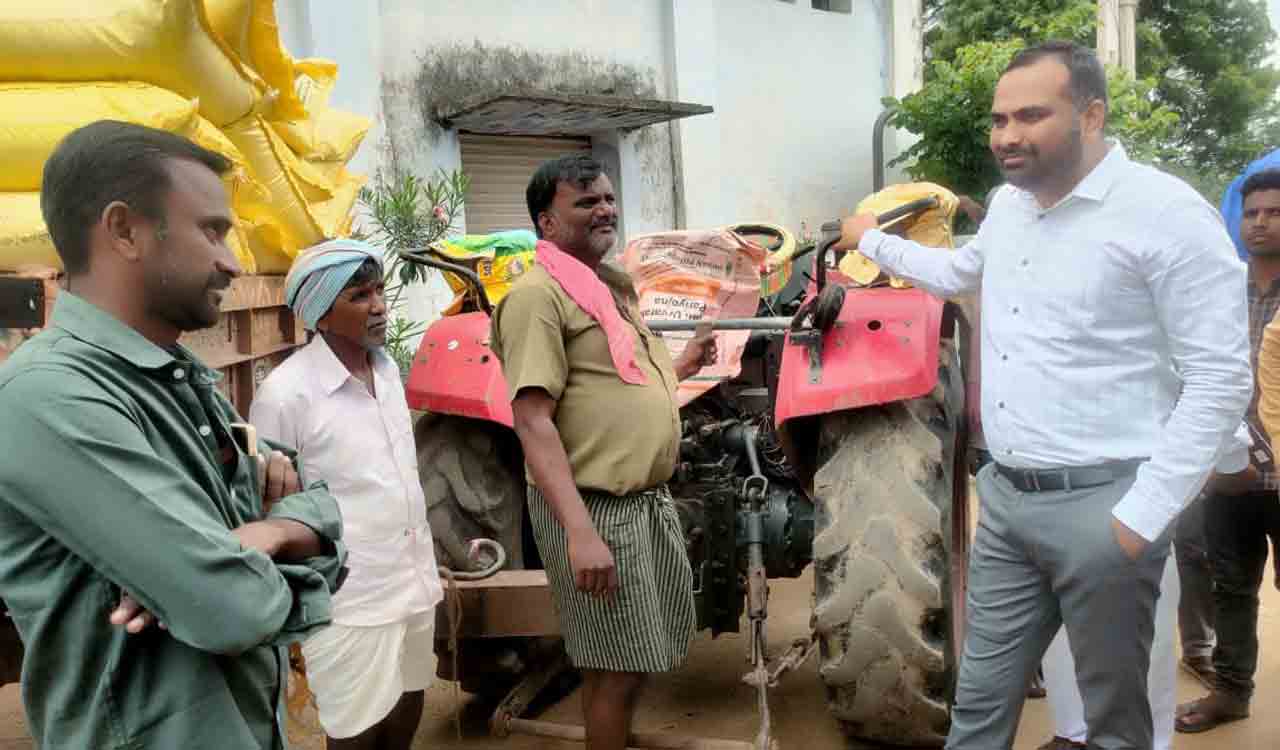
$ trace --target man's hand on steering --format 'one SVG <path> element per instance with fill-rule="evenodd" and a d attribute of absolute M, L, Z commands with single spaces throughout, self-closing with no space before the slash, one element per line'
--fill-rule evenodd
<path fill-rule="evenodd" d="M 868 231 L 878 227 L 878 220 L 876 215 L 872 213 L 861 213 L 844 218 L 841 223 L 841 237 L 833 247 L 834 250 L 842 251 L 857 250 L 864 234 Z"/>
<path fill-rule="evenodd" d="M 675 364 L 678 379 L 683 380 L 696 374 L 705 367 L 715 364 L 718 357 L 718 349 L 716 339 L 713 332 L 704 331 L 698 333 L 688 341 L 678 360 Z"/>

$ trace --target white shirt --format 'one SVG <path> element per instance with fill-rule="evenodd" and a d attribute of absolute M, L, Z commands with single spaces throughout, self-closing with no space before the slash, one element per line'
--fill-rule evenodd
<path fill-rule="evenodd" d="M 412 424 L 397 366 L 381 351 L 375 353 L 373 371 L 376 396 L 339 361 L 320 334 L 267 376 L 251 405 L 250 420 L 264 437 L 297 449 L 306 482 L 324 480 L 339 504 L 348 554 L 348 577 L 333 599 L 333 622 L 345 626 L 372 626 L 398 622 L 434 607 L 443 597 L 417 464 Z"/>
<path fill-rule="evenodd" d="M 1107 156 L 1066 198 L 1044 211 L 1030 193 L 1007 185 L 999 191 L 975 239 L 954 253 L 930 248 L 875 230 L 866 233 L 858 249 L 890 272 L 945 298 L 981 290 L 981 410 L 987 444 L 997 462 L 1019 468 L 1082 466 L 1147 456 L 1130 491 L 1113 509 L 1114 518 L 1152 542 L 1198 492 L 1240 423 L 1252 395 L 1245 270 L 1217 212 L 1185 183 L 1148 166 L 1131 162 L 1120 145 L 1112 145 Z"/>

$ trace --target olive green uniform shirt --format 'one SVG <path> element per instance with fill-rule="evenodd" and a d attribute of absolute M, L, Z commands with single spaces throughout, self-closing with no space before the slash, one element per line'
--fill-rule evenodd
<path fill-rule="evenodd" d="M 623 318 L 633 331 L 636 362 L 648 380 L 643 386 L 622 382 L 612 360 L 603 328 L 570 298 L 543 266 L 536 264 L 516 282 L 499 306 L 493 318 L 493 349 L 500 358 L 512 400 L 524 388 L 542 388 L 558 402 L 554 419 L 578 488 L 620 496 L 658 486 L 671 478 L 676 466 L 680 435 L 680 420 L 676 397 L 677 379 L 671 357 L 663 341 L 641 322 L 636 294 L 629 276 L 618 267 L 602 263 L 597 272 L 613 292 Z"/>
<path fill-rule="evenodd" d="M 269 516 L 303 522 L 321 536 L 327 554 L 295 564 L 283 564 L 241 546 L 230 530 L 263 517 L 254 461 L 234 447 L 227 425 L 240 419 L 215 387 L 220 376 L 179 346 L 166 351 L 86 301 L 64 292 L 58 298 L 49 328 L 22 346 L 0 370 L 0 591 L 26 646 L 21 688 L 31 731 L 41 748 L 275 749 L 285 747 L 282 702 L 288 662 L 285 646 L 329 622 L 330 596 L 339 584 L 345 558 L 338 506 L 322 483 L 277 502 Z M 132 636 L 107 620 L 125 590 L 165 624 Z"/>

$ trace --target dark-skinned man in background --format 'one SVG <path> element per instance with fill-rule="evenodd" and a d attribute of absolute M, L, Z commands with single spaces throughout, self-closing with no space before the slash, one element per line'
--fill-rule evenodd
<path fill-rule="evenodd" d="M 418 726 L 434 669 L 434 608 L 443 597 L 412 432 L 412 421 L 397 365 L 384 351 L 388 318 L 381 251 L 363 241 L 339 237 L 310 248 L 295 259 L 286 278 L 286 301 L 313 336 L 308 344 L 270 373 L 257 392 L 249 416 L 262 435 L 297 451 L 312 477 L 325 482 L 338 501 L 351 560 L 349 575 L 333 601 L 333 622 L 301 644 L 306 673 L 329 750 L 408 750 Z"/>
<path fill-rule="evenodd" d="M 1241 475 L 1221 478 L 1211 484 L 1204 502 L 1204 527 L 1217 639 L 1212 652 L 1211 690 L 1206 696 L 1178 707 L 1177 730 L 1188 733 L 1202 732 L 1249 715 L 1259 650 L 1258 629 L 1259 595 L 1268 556 L 1268 540 L 1280 542 L 1280 499 L 1277 494 L 1278 479 L 1267 431 L 1280 428 L 1275 422 L 1276 382 L 1264 359 L 1274 368 L 1274 319 L 1280 308 L 1280 170 L 1268 170 L 1251 174 L 1242 184 L 1243 208 L 1239 232 L 1248 254 L 1249 283 L 1248 294 L 1251 352 L 1260 388 L 1246 417 L 1255 435 L 1251 467 Z"/>

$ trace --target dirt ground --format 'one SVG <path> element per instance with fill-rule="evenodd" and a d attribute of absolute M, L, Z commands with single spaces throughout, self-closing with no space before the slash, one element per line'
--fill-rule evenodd
<path fill-rule="evenodd" d="M 726 635 L 714 641 L 702 633 L 694 643 L 688 664 L 679 672 L 654 680 L 642 698 L 636 729 L 750 741 L 755 734 L 757 721 L 752 691 L 739 680 L 746 668 L 744 639 Z M 1176 736 L 1175 750 L 1205 750 L 1228 747 L 1232 750 L 1269 750 L 1280 746 L 1280 712 L 1272 713 L 1269 708 L 1280 703 L 1280 594 L 1267 578 L 1260 617 L 1262 649 L 1253 718 L 1198 736 Z M 848 745 L 825 711 L 823 693 L 813 663 L 787 677 L 772 694 L 774 735 L 782 750 L 837 750 Z M 452 716 L 458 704 L 451 682 L 430 688 L 427 707 L 414 749 L 505 750 L 577 750 L 577 744 L 521 736 L 500 740 L 487 736 L 484 712 L 467 696 L 463 695 L 463 739 L 457 740 Z M 771 599 L 770 640 L 779 650 L 807 631 L 812 581 L 808 578 L 775 582 Z M 30 750 L 34 747 L 26 731 L 17 684 L 0 688 L 0 750 Z M 1051 734 L 1046 701 L 1028 701 L 1015 750 L 1033 750 Z M 542 719 L 579 723 L 580 704 L 576 692 L 546 712 Z M 1195 698 L 1201 693 L 1198 683 L 1179 673 L 1178 686 L 1180 701 Z M 306 742 L 299 745 L 303 750 L 319 749 L 323 743 Z"/>

